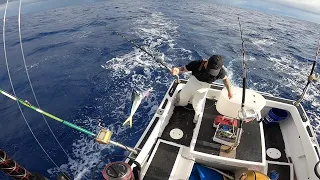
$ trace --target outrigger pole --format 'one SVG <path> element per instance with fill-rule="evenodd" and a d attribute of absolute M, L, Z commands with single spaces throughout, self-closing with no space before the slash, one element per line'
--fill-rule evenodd
<path fill-rule="evenodd" d="M 316 53 L 315 60 L 313 63 L 313 65 L 310 73 L 308 77 L 308 81 L 305 87 L 304 88 L 302 93 L 299 99 L 295 102 L 294 103 L 295 106 L 299 106 L 300 102 L 303 100 L 305 95 L 307 91 L 309 86 L 313 80 L 317 80 L 318 79 L 314 74 L 315 69 L 318 59 L 318 57 L 320 53 L 320 40 L 319 40 L 317 49 Z"/>
<path fill-rule="evenodd" d="M 130 40 L 122 34 L 121 34 L 118 32 L 114 30 L 107 27 L 109 29 L 113 31 L 118 35 L 120 36 L 127 41 L 132 44 L 137 48 L 141 50 L 149 56 L 153 58 L 155 61 L 159 63 L 164 67 L 170 71 L 171 71 L 171 69 L 168 65 L 167 66 L 164 62 L 162 58 L 156 57 L 152 54 L 142 47 L 138 45 L 134 42 L 131 40 Z M 180 82 L 179 77 L 178 75 L 174 76 L 176 77 L 176 82 L 178 83 Z"/>
<path fill-rule="evenodd" d="M 137 150 L 133 149 L 135 148 L 128 147 L 124 145 L 117 142 L 111 140 L 112 132 L 109 130 L 105 128 L 100 126 L 101 129 L 100 130 L 98 134 L 98 135 L 90 131 L 62 119 L 44 111 L 30 104 L 28 101 L 17 98 L 12 95 L 1 89 L 0 88 L 0 93 L 15 101 L 16 101 L 21 104 L 44 115 L 65 125 L 78 131 L 88 135 L 91 137 L 95 138 L 96 141 L 102 144 L 111 144 L 127 150 L 135 154 L 138 154 Z"/>

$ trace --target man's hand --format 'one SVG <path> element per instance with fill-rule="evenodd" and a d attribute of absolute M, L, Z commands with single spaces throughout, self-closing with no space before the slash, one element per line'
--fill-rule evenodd
<path fill-rule="evenodd" d="M 232 93 L 233 92 L 228 91 L 228 96 L 230 100 L 233 96 Z"/>
<path fill-rule="evenodd" d="M 318 79 L 319 78 L 315 76 L 317 75 L 313 74 L 309 76 L 308 77 L 308 81 L 317 81 Z"/>
<path fill-rule="evenodd" d="M 171 70 L 171 74 L 174 75 L 174 76 L 179 74 L 180 72 L 179 68 L 173 67 Z"/>

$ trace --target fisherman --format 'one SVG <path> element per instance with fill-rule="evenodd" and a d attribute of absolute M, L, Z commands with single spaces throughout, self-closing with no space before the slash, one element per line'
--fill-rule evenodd
<path fill-rule="evenodd" d="M 183 67 L 176 67 L 172 68 L 171 73 L 173 75 L 177 75 L 185 72 L 192 71 L 192 75 L 184 87 L 181 91 L 178 96 L 176 106 L 186 106 L 190 100 L 192 104 L 195 111 L 195 115 L 193 121 L 195 123 L 197 122 L 202 109 L 203 104 L 205 103 L 206 95 L 210 87 L 211 83 L 219 79 L 222 79 L 224 84 L 227 89 L 229 99 L 232 98 L 232 94 L 231 85 L 230 81 L 223 66 L 224 62 L 223 56 L 217 55 L 213 55 L 207 60 L 193 61 Z"/>

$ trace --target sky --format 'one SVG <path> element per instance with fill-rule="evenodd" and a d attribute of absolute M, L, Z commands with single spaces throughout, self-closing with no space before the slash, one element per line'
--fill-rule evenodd
<path fill-rule="evenodd" d="M 320 0 L 212 0 L 216 3 L 223 4 L 240 7 L 243 8 L 252 9 L 268 13 L 276 14 L 285 16 L 289 16 L 295 18 L 308 21 L 313 22 L 320 24 Z"/>
<path fill-rule="evenodd" d="M 234 6 L 242 8 L 258 10 L 263 12 L 277 14 L 296 18 L 313 22 L 320 24 L 320 0 L 201 0 L 204 1 L 210 1 L 215 3 Z M 85 3 L 89 3 L 101 1 L 106 1 L 104 0 L 22 0 L 22 13 L 28 13 L 56 8 L 73 5 Z M 7 16 L 12 16 L 17 15 L 18 11 L 19 4 L 19 0 L 9 0 Z M 7 0 L 0 0 L 0 12 L 2 18 Z"/>

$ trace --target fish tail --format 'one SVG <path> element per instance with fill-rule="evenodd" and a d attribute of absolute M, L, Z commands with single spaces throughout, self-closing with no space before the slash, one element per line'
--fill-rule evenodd
<path fill-rule="evenodd" d="M 132 127 L 132 116 L 130 116 L 125 120 L 127 121 L 124 121 L 122 125 L 124 126 L 129 123 L 131 129 Z"/>

